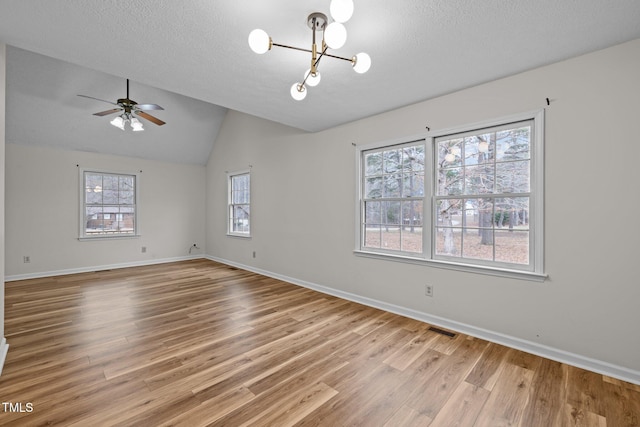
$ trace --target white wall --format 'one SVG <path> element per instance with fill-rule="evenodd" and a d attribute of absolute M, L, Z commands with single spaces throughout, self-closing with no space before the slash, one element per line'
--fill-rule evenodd
<path fill-rule="evenodd" d="M 43 147 L 6 144 L 6 219 L 8 226 L 6 232 L 6 277 L 12 279 L 134 264 L 142 264 L 188 257 L 191 244 L 196 243 L 203 251 L 194 251 L 193 256 L 204 251 L 205 209 L 205 166 L 177 164 L 84 152 L 57 150 Z M 79 191 L 79 174 L 77 166 L 107 171 L 136 173 L 142 169 L 139 185 L 140 194 L 138 223 L 141 228 L 141 237 L 95 241 L 78 241 Z M 26 265 L 22 258 L 29 255 L 32 261 Z M 146 246 L 147 252 L 141 253 L 142 246 Z"/>
<path fill-rule="evenodd" d="M 637 124 L 640 119 L 640 39 L 635 41 L 314 134 L 307 134 L 238 112 L 228 113 L 207 166 L 207 250 L 210 257 L 363 298 L 397 307 L 408 312 L 452 321 L 506 342 L 515 342 L 540 352 L 610 371 L 640 382 L 640 337 L 638 333 L 640 290 L 637 277 L 640 199 L 638 195 L 640 147 Z M 355 156 L 352 143 L 363 144 L 424 132 L 426 126 L 436 130 L 492 119 L 546 107 L 546 271 L 550 277 L 544 283 L 495 277 L 354 256 Z M 252 239 L 225 237 L 226 170 L 243 169 L 252 164 Z M 435 285 L 435 297 L 424 297 L 425 282 Z"/>
<path fill-rule="evenodd" d="M 0 374 L 1 374 L 8 346 L 4 337 L 4 276 L 5 264 L 4 260 L 5 248 L 5 201 L 4 197 L 5 189 L 5 126 L 6 70 L 6 45 L 0 42 Z"/>

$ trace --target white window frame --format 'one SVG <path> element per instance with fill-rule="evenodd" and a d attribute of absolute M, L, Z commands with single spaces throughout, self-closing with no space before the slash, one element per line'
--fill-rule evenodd
<path fill-rule="evenodd" d="M 408 234 L 405 229 L 414 227 L 421 229 L 428 225 L 423 222 L 426 191 L 423 178 L 422 186 L 415 192 L 408 191 L 404 179 L 409 178 L 409 185 L 413 183 L 413 177 L 423 175 L 426 171 L 425 167 L 405 169 L 405 165 L 388 173 L 382 159 L 380 174 L 367 176 L 363 167 L 360 185 L 363 189 L 360 205 L 361 216 L 360 229 L 362 239 L 360 243 L 364 249 L 367 235 L 376 233 L 367 231 L 367 226 L 373 224 L 378 225 L 380 249 L 366 246 L 366 250 L 383 253 L 394 254 L 402 254 L 410 257 L 421 254 L 424 250 L 424 239 L 419 252 L 401 249 L 397 250 L 384 248 L 385 243 L 381 232 L 383 227 L 397 227 L 400 247 L 405 243 L 404 235 Z M 366 186 L 365 180 L 379 178 L 383 181 L 386 177 L 390 177 L 394 180 L 400 177 L 401 183 L 398 187 L 398 193 L 394 195 L 381 194 L 377 197 L 366 198 L 364 190 Z M 368 223 L 365 217 L 366 213 L 365 207 L 367 203 L 377 203 L 375 202 L 394 204 L 398 204 L 398 223 L 387 223 L 383 215 L 384 209 L 382 204 L 378 223 Z M 425 137 L 409 140 L 397 144 L 392 144 L 381 147 L 374 147 L 361 150 L 361 158 L 363 163 L 366 155 L 371 154 L 381 153 L 383 158 L 385 152 L 400 150 L 404 162 L 405 148 L 416 146 L 425 146 Z M 423 214 L 416 225 L 411 220 L 406 224 L 403 205 L 414 202 L 421 207 Z M 425 147 L 425 157 L 424 161 L 427 160 Z"/>
<path fill-rule="evenodd" d="M 92 168 L 79 168 L 79 215 L 78 219 L 79 229 L 79 240 L 96 240 L 111 239 L 136 238 L 141 236 L 139 221 L 140 215 L 140 206 L 139 201 L 141 176 L 141 172 L 130 172 L 124 171 L 104 170 Z M 86 184 L 85 177 L 88 173 L 105 175 L 120 176 L 129 176 L 134 178 L 134 204 L 125 206 L 132 206 L 134 210 L 134 228 L 133 233 L 88 234 L 86 231 L 86 219 L 85 215 L 86 209 Z M 114 218 L 117 216 L 114 214 Z"/>
<path fill-rule="evenodd" d="M 251 236 L 252 223 L 251 206 L 252 193 L 251 188 L 251 183 L 252 179 L 250 170 L 239 170 L 241 171 L 227 172 L 227 188 L 228 186 L 227 195 L 227 235 L 235 237 L 250 238 Z M 245 175 L 249 177 L 249 203 L 234 204 L 232 199 L 233 189 L 233 178 Z M 235 218 L 233 214 L 235 205 L 248 205 L 249 207 L 248 229 L 246 232 L 234 230 L 233 223 Z"/>
<path fill-rule="evenodd" d="M 357 184 L 355 218 L 355 255 L 418 264 L 424 264 L 447 269 L 537 281 L 544 281 L 546 277 L 544 270 L 544 109 L 467 125 L 435 131 L 420 135 L 356 146 L 356 180 Z M 527 120 L 533 120 L 530 154 L 531 162 L 530 171 L 530 203 L 529 207 L 530 223 L 530 264 L 525 266 L 505 265 L 498 263 L 475 262 L 464 258 L 455 259 L 451 257 L 435 256 L 435 225 L 436 163 L 436 138 L 506 125 Z M 421 254 L 396 251 L 392 252 L 365 247 L 363 240 L 364 209 L 363 205 L 364 189 L 363 152 L 407 143 L 423 139 L 426 145 L 425 172 L 425 192 L 423 212 L 423 250 Z"/>

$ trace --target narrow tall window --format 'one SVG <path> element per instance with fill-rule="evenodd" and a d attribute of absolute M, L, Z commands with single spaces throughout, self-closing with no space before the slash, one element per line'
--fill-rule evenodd
<path fill-rule="evenodd" d="M 137 197 L 137 175 L 106 173 L 90 171 L 82 171 L 83 186 L 82 191 L 82 220 L 80 236 L 85 238 L 94 237 L 106 237 L 129 236 L 137 235 L 136 201 Z"/>
<path fill-rule="evenodd" d="M 228 234 L 231 235 L 250 237 L 250 172 L 229 173 L 228 180 L 229 187 L 228 208 Z"/>

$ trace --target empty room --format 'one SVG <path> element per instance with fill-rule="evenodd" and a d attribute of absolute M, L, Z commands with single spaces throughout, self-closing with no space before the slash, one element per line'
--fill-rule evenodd
<path fill-rule="evenodd" d="M 214 1 L 29 0 L 0 3 L 0 426 L 117 426 L 640 426 L 640 287 L 638 278 L 640 150 L 640 2 L 635 0 L 529 1 L 400 0 Z"/>

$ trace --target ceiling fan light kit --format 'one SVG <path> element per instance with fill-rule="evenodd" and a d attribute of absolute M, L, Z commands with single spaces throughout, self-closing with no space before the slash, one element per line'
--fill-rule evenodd
<path fill-rule="evenodd" d="M 118 99 L 116 103 L 85 95 L 77 95 L 79 96 L 104 102 L 114 105 L 116 108 L 96 113 L 93 115 L 102 116 L 120 112 L 118 116 L 111 120 L 110 124 L 124 131 L 128 122 L 133 132 L 144 131 L 143 123 L 136 117 L 141 117 L 155 124 L 160 126 L 165 124 L 165 122 L 145 112 L 151 110 L 165 110 L 157 104 L 138 104 L 129 98 L 129 79 L 126 80 L 126 89 L 127 93 L 126 98 Z"/>
<path fill-rule="evenodd" d="M 367 72 L 371 66 L 371 59 L 369 55 L 363 52 L 349 58 L 334 55 L 327 53 L 328 49 L 338 49 L 344 46 L 347 36 L 347 32 L 343 23 L 349 20 L 353 14 L 354 8 L 353 0 L 332 0 L 329 8 L 333 22 L 329 23 L 327 16 L 319 12 L 314 12 L 307 17 L 307 24 L 312 31 L 312 44 L 311 49 L 307 49 L 274 43 L 270 36 L 262 29 L 255 29 L 249 34 L 248 41 L 250 47 L 256 54 L 264 54 L 274 46 L 311 53 L 310 68 L 304 73 L 302 82 L 297 82 L 292 85 L 290 92 L 293 99 L 299 101 L 305 99 L 308 87 L 319 85 L 321 77 L 318 69 L 321 59 L 325 56 L 350 62 L 355 72 L 361 74 Z M 316 31 L 322 31 L 322 41 L 319 50 L 316 42 Z"/>

